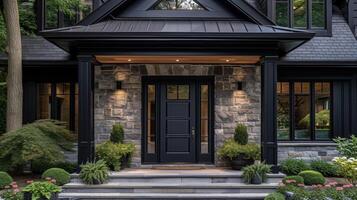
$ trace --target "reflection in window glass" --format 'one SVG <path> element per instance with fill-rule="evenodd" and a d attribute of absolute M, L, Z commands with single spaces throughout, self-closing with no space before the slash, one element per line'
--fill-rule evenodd
<path fill-rule="evenodd" d="M 51 84 L 48 83 L 38 84 L 38 89 L 39 99 L 37 109 L 37 119 L 50 119 L 51 117 Z"/>
<path fill-rule="evenodd" d="M 325 28 L 325 0 L 312 0 L 312 27 L 315 28 Z"/>
<path fill-rule="evenodd" d="M 157 10 L 204 10 L 198 3 L 193 0 L 162 0 L 152 9 Z"/>
<path fill-rule="evenodd" d="M 189 99 L 189 85 L 179 85 L 178 88 L 178 99 L 185 100 Z"/>
<path fill-rule="evenodd" d="M 288 0 L 277 0 L 276 3 L 276 22 L 278 25 L 288 27 L 289 25 L 289 17 L 288 13 L 289 11 Z"/>
<path fill-rule="evenodd" d="M 281 140 L 289 140 L 290 138 L 290 99 L 289 101 L 290 95 L 289 88 L 290 84 L 287 82 L 281 82 L 277 84 L 277 124 L 278 130 L 277 128 L 278 139 Z"/>
<path fill-rule="evenodd" d="M 56 85 L 56 104 L 57 108 L 56 119 L 65 122 L 67 122 L 67 128 L 69 128 L 70 120 L 70 83 L 59 83 L 57 84 Z"/>
<path fill-rule="evenodd" d="M 58 19 L 59 21 L 58 14 L 58 10 L 54 3 L 54 1 L 48 0 L 46 1 L 45 2 L 45 28 L 47 29 L 56 28 L 60 27 L 58 25 Z"/>
<path fill-rule="evenodd" d="M 173 100 L 177 99 L 178 94 L 176 93 L 178 93 L 177 89 L 177 85 L 167 85 L 167 99 Z"/>
<path fill-rule="evenodd" d="M 201 92 L 200 101 L 201 107 L 200 105 L 201 111 L 200 117 L 201 119 L 201 127 L 200 125 L 201 131 L 200 135 L 201 137 L 201 152 L 202 154 L 206 154 L 208 153 L 208 149 L 209 131 L 208 122 L 209 118 L 208 95 L 208 85 L 201 85 Z"/>
<path fill-rule="evenodd" d="M 294 27 L 299 28 L 306 28 L 307 26 L 307 0 L 293 0 L 293 4 L 294 18 Z"/>
<path fill-rule="evenodd" d="M 155 100 L 156 92 L 155 85 L 148 85 L 148 95 L 147 93 L 148 98 L 147 103 L 148 101 L 147 110 L 147 127 L 147 153 L 152 154 L 154 154 L 156 150 L 156 137 L 155 114 L 156 109 Z"/>
<path fill-rule="evenodd" d="M 297 82 L 294 84 L 295 100 L 294 104 L 295 132 L 295 139 L 299 140 L 303 140 L 310 139 L 310 121 L 311 123 L 310 116 L 310 100 L 311 96 L 310 91 L 310 86 L 309 82 Z"/>
<path fill-rule="evenodd" d="M 331 90 L 330 83 L 328 82 L 322 82 L 320 83 L 315 83 L 315 134 L 316 140 L 328 140 L 331 130 L 330 110 L 331 108 Z"/>

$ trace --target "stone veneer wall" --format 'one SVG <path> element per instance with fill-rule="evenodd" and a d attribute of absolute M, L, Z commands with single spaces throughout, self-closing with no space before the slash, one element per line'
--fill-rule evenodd
<path fill-rule="evenodd" d="M 292 158 L 301 159 L 309 162 L 315 160 L 320 160 L 331 161 L 334 157 L 338 156 L 338 152 L 336 149 L 336 144 L 332 143 L 279 143 L 278 148 L 278 158 L 279 162 L 288 158 Z"/>
<path fill-rule="evenodd" d="M 125 140 L 136 144 L 137 151 L 133 159 L 133 167 L 138 167 L 141 163 L 141 138 L 142 132 L 141 127 L 141 76 L 159 75 L 188 76 L 215 76 L 215 142 L 216 148 L 222 145 L 225 140 L 232 137 L 237 122 L 246 124 L 248 127 L 250 141 L 255 142 L 260 144 L 261 117 L 261 81 L 260 66 L 221 66 L 199 65 L 168 65 L 104 65 L 95 67 L 95 127 L 96 143 L 100 143 L 109 139 L 110 132 L 113 124 L 118 123 L 123 124 L 125 131 Z M 244 91 L 236 91 L 236 81 L 244 81 Z M 122 90 L 116 90 L 115 83 L 116 80 L 122 80 Z M 220 165 L 224 164 L 216 158 L 216 164 Z"/>

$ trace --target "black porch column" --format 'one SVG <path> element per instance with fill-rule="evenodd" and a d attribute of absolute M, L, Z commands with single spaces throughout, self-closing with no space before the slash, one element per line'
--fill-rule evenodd
<path fill-rule="evenodd" d="M 267 164 L 274 165 L 273 170 L 274 173 L 277 173 L 277 140 L 276 127 L 277 127 L 276 123 L 277 109 L 276 98 L 277 94 L 276 90 L 277 80 L 277 63 L 278 57 L 265 57 L 262 64 L 262 125 L 262 131 L 261 135 L 262 145 L 262 158 Z"/>
<path fill-rule="evenodd" d="M 89 55 L 79 55 L 78 58 L 78 76 L 79 98 L 79 109 L 78 113 L 79 117 L 79 121 L 78 148 L 78 164 L 82 164 L 94 159 L 94 153 L 95 148 L 94 143 L 94 109 L 93 105 L 94 89 L 94 68 L 92 62 L 93 57 Z"/>

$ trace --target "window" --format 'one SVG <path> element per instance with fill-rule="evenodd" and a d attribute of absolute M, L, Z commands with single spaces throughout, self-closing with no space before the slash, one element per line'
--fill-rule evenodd
<path fill-rule="evenodd" d="M 324 82 L 304 81 L 302 82 L 279 82 L 277 85 L 277 130 L 278 140 L 300 140 L 304 141 L 309 140 L 319 140 L 321 141 L 330 139 L 332 130 L 331 126 L 332 94 L 332 87 L 330 82 Z"/>
<path fill-rule="evenodd" d="M 276 14 L 275 12 L 276 23 L 281 26 L 296 28 L 302 29 L 327 30 L 327 8 L 330 3 L 328 3 L 328 0 L 276 0 L 276 7 L 275 5 Z"/>
<path fill-rule="evenodd" d="M 195 1 L 193 0 L 162 0 L 158 3 L 154 5 L 153 10 L 204 10 L 204 8 Z"/>
<path fill-rule="evenodd" d="M 189 96 L 190 90 L 189 85 L 168 85 L 167 88 L 167 99 L 172 100 L 188 100 L 190 95 Z"/>

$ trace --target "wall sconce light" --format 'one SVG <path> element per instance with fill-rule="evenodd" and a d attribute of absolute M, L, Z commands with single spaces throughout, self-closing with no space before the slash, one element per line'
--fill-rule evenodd
<path fill-rule="evenodd" d="M 116 88 L 117 90 L 121 90 L 122 88 L 122 81 L 117 80 L 116 83 Z"/>
<path fill-rule="evenodd" d="M 243 82 L 241 81 L 239 81 L 235 84 L 237 84 L 237 89 L 238 91 L 242 91 L 243 89 Z"/>

